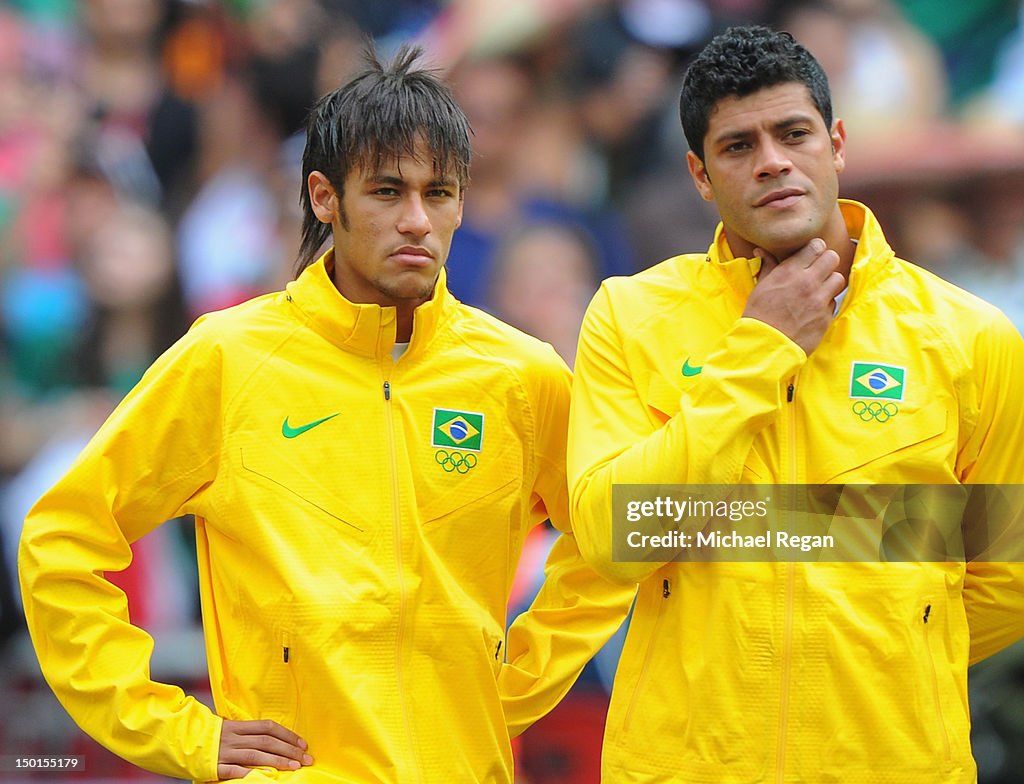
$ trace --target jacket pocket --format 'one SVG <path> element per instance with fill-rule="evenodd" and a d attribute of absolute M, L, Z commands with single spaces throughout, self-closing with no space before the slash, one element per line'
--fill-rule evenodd
<path fill-rule="evenodd" d="M 857 482 L 898 483 L 934 483 L 952 481 L 948 457 L 950 450 L 949 438 L 942 438 L 947 429 L 947 412 L 945 404 L 938 401 L 915 411 L 900 411 L 884 421 L 872 419 L 858 422 L 866 429 L 853 438 L 849 427 L 843 428 L 844 438 L 832 438 L 833 444 L 828 448 L 832 460 L 823 461 L 820 470 L 813 472 L 818 476 L 812 481 L 824 483 Z"/>
<path fill-rule="evenodd" d="M 372 529 L 371 524 L 355 511 L 341 498 L 320 481 L 314 469 L 286 462 L 267 454 L 264 450 L 241 448 L 240 460 L 244 470 L 259 479 L 272 495 L 286 494 L 292 498 L 302 501 L 306 509 L 318 511 L 336 528 L 354 537 L 368 537 Z"/>
<path fill-rule="evenodd" d="M 460 493 L 436 499 L 422 506 L 423 520 L 421 530 L 425 541 L 453 578 L 467 593 L 493 610 L 500 605 L 503 612 L 514 559 L 518 559 L 521 535 L 520 528 L 521 511 L 516 507 L 521 502 L 519 477 L 495 476 L 501 483 L 479 483 L 462 488 Z"/>
<path fill-rule="evenodd" d="M 280 664 L 285 673 L 284 683 L 281 697 L 280 708 L 283 718 L 279 723 L 295 732 L 300 719 L 299 712 L 300 701 L 299 696 L 302 692 L 301 683 L 302 659 L 303 651 L 296 649 L 295 644 L 296 640 L 290 629 L 284 629 L 279 633 L 280 647 Z"/>
<path fill-rule="evenodd" d="M 941 636 L 945 633 L 941 627 L 936 628 L 939 620 L 936 608 L 938 607 L 931 598 L 922 602 L 920 626 L 925 648 L 927 668 L 926 677 L 928 677 L 934 705 L 935 732 L 944 755 L 943 760 L 948 763 L 951 759 L 951 747 L 949 733 L 942 706 L 942 693 L 940 675 L 940 667 L 945 660 L 942 651 L 942 644 Z"/>
<path fill-rule="evenodd" d="M 642 584 L 620 662 L 607 724 L 605 757 L 610 772 L 644 771 L 653 780 L 754 782 L 764 780 L 776 701 L 772 684 L 777 665 L 772 571 L 764 564 L 692 563 L 667 565 Z M 646 753 L 637 758 L 635 749 L 643 747 Z M 632 684 L 632 693 L 619 687 Z"/>
<path fill-rule="evenodd" d="M 965 673 L 954 670 L 956 650 L 966 645 L 949 621 L 960 595 L 946 584 L 952 572 L 944 567 L 920 563 L 864 563 L 808 564 L 805 570 L 809 590 L 816 598 L 813 615 L 805 615 L 806 639 L 816 655 L 805 662 L 806 681 L 815 683 L 815 692 L 793 691 L 806 725 L 820 728 L 820 741 L 807 749 L 808 763 L 829 781 L 844 781 L 852 771 L 882 771 L 886 760 L 899 760 L 908 781 L 947 781 L 941 774 L 950 770 L 952 747 L 959 764 L 964 762 L 968 749 L 969 719 L 966 708 L 966 681 L 962 693 L 958 681 Z"/>
<path fill-rule="evenodd" d="M 280 624 L 266 624 L 254 618 L 247 617 L 235 643 L 235 650 L 230 659 L 233 665 L 227 677 L 230 692 L 227 696 L 234 708 L 229 718 L 245 720 L 254 719 L 270 719 L 294 731 L 297 719 L 300 687 L 298 668 L 302 666 L 302 654 L 294 648 L 295 636 L 289 626 Z"/>
<path fill-rule="evenodd" d="M 466 481 L 462 484 L 439 494 L 423 503 L 419 509 L 425 526 L 432 526 L 470 514 L 482 507 L 495 506 L 518 482 L 518 477 L 508 478 L 506 474 L 492 476 L 479 481 Z"/>

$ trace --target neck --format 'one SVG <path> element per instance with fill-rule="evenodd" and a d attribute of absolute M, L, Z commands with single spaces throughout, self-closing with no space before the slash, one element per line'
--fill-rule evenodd
<path fill-rule="evenodd" d="M 415 309 L 418 305 L 414 307 L 403 307 L 399 306 L 396 310 L 396 342 L 401 343 L 408 343 L 411 339 Z"/>
<path fill-rule="evenodd" d="M 837 203 L 835 210 L 817 235 L 825 241 L 827 247 L 839 254 L 839 265 L 837 269 L 848 282 L 856 249 L 852 242 L 842 213 Z M 752 257 L 756 246 L 736 235 L 726 226 L 725 237 L 732 252 L 737 257 Z M 777 262 L 781 262 L 795 254 L 811 240 L 809 238 L 795 246 L 785 246 L 763 249 L 773 256 Z"/>
<path fill-rule="evenodd" d="M 838 204 L 823 234 L 827 247 L 835 251 L 839 256 L 839 264 L 837 271 L 841 273 L 848 285 L 853 261 L 856 251 L 856 246 L 851 240 L 847 226 Z"/>

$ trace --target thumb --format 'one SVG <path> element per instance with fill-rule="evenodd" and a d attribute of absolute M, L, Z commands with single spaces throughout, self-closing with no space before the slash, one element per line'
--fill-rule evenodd
<path fill-rule="evenodd" d="M 753 255 L 761 260 L 760 270 L 758 274 L 758 283 L 766 277 L 779 265 L 778 260 L 770 253 L 760 248 L 754 248 Z"/>

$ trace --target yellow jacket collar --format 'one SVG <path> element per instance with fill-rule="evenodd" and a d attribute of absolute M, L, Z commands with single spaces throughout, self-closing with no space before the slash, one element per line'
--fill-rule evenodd
<path fill-rule="evenodd" d="M 887 262 L 894 254 L 887 242 L 876 218 L 866 205 L 852 200 L 840 199 L 838 201 L 850 238 L 858 242 L 851 273 L 851 284 L 868 264 L 881 264 Z M 724 224 L 719 223 L 715 233 L 714 240 L 708 251 L 707 261 L 722 265 L 735 274 L 738 269 L 749 269 L 751 281 L 759 274 L 761 262 L 759 258 L 739 258 L 734 256 L 725 235 Z"/>
<path fill-rule="evenodd" d="M 381 356 L 390 352 L 395 343 L 396 331 L 396 308 L 370 304 L 352 303 L 335 288 L 331 274 L 334 262 L 334 251 L 332 247 L 295 279 L 287 284 L 286 295 L 303 313 L 313 329 L 331 343 L 344 350 L 366 356 Z M 446 288 L 446 271 L 442 267 L 431 299 L 415 309 L 411 351 L 430 339 L 457 302 Z"/>

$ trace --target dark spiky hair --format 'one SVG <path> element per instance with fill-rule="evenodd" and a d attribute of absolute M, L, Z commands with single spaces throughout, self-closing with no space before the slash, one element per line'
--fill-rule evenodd
<path fill-rule="evenodd" d="M 680 97 L 680 116 L 684 133 L 691 150 L 704 162 L 704 142 L 711 114 L 720 100 L 729 97 L 745 97 L 761 89 L 789 83 L 802 83 L 808 88 L 812 100 L 823 119 L 827 128 L 831 128 L 833 118 L 830 91 L 826 75 L 817 60 L 787 32 L 775 31 L 763 26 L 731 27 L 709 42 L 687 69 Z"/>
<path fill-rule="evenodd" d="M 313 212 L 307 185 L 309 174 L 316 170 L 324 173 L 341 198 L 348 173 L 355 168 L 365 167 L 374 170 L 390 161 L 414 154 L 419 140 L 424 140 L 433 158 L 433 165 L 438 174 L 452 173 L 462 187 L 468 184 L 471 152 L 468 121 L 447 87 L 434 72 L 416 66 L 423 52 L 420 47 L 403 45 L 389 63 L 381 64 L 372 42 L 367 42 L 365 54 L 366 68 L 345 84 L 320 98 L 309 114 L 306 125 L 306 143 L 302 160 L 302 186 L 300 198 L 303 216 L 302 235 L 296 268 L 296 275 L 316 260 L 318 252 L 331 235 L 331 225 L 321 223 Z"/>

